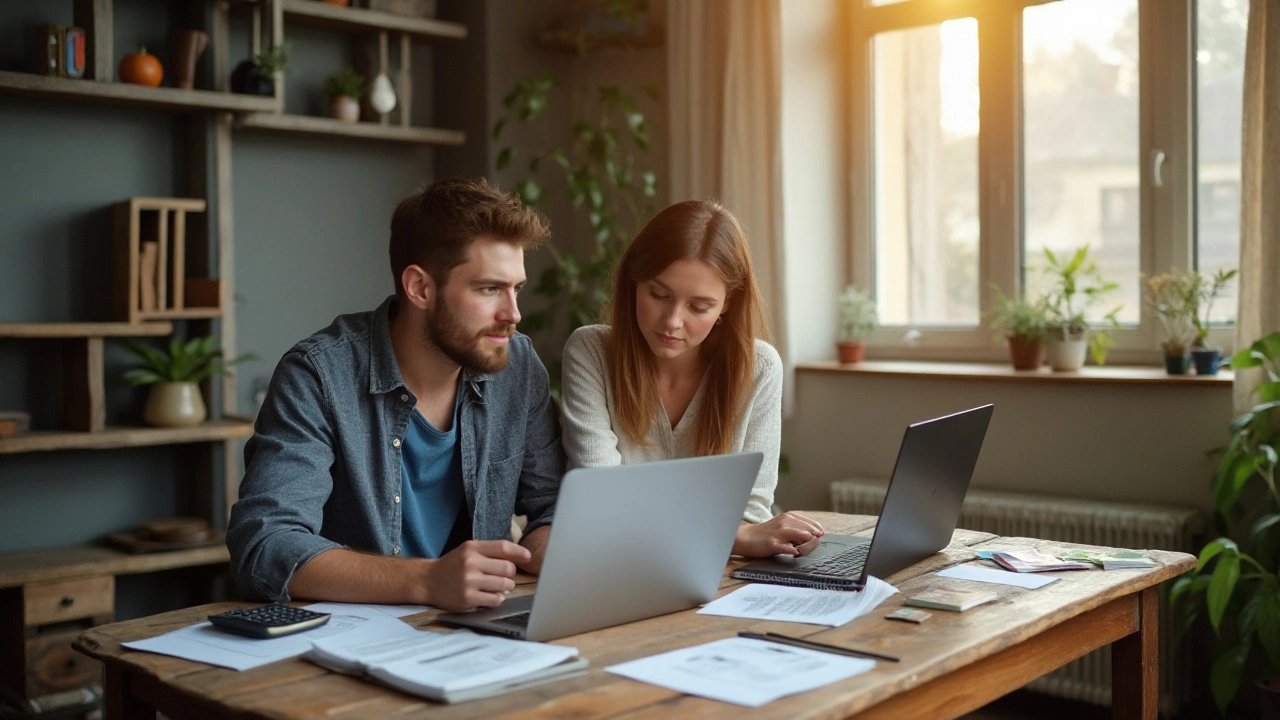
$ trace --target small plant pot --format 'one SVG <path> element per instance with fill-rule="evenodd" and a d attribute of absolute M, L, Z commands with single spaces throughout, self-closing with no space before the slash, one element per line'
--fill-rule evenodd
<path fill-rule="evenodd" d="M 1087 343 L 1082 332 L 1067 339 L 1053 338 L 1047 341 L 1046 346 L 1047 359 L 1053 371 L 1077 371 L 1084 365 L 1087 349 Z"/>
<path fill-rule="evenodd" d="M 1164 355 L 1164 363 L 1167 374 L 1174 375 L 1183 375 L 1188 374 L 1191 364 L 1191 357 L 1188 353 L 1183 355 Z"/>
<path fill-rule="evenodd" d="M 151 386 L 144 412 L 144 419 L 150 425 L 160 427 L 186 427 L 200 424 L 206 419 L 207 413 L 198 384 L 191 382 L 162 382 Z"/>
<path fill-rule="evenodd" d="M 1220 348 L 1195 348 L 1191 350 L 1191 356 L 1195 369 L 1197 375 L 1216 375 L 1221 363 L 1221 352 Z"/>
<path fill-rule="evenodd" d="M 863 360 L 865 353 L 865 341 L 842 342 L 837 342 L 837 355 L 839 363 L 844 364 L 854 364 Z"/>
<path fill-rule="evenodd" d="M 1029 339 L 1024 336 L 1016 335 L 1006 337 L 1009 347 L 1012 366 L 1014 370 L 1035 370 L 1044 364 L 1046 359 L 1046 351 L 1045 344 L 1038 340 Z"/>
<path fill-rule="evenodd" d="M 237 93 L 264 96 L 273 96 L 275 92 L 274 80 L 271 76 L 263 75 L 252 60 L 245 60 L 238 64 L 233 71 L 230 78 L 232 91 Z"/>
<path fill-rule="evenodd" d="M 345 123 L 355 123 L 359 121 L 360 117 L 360 103 L 355 99 L 349 96 L 344 95 L 340 95 L 332 98 L 329 108 L 329 113 L 331 117 Z"/>

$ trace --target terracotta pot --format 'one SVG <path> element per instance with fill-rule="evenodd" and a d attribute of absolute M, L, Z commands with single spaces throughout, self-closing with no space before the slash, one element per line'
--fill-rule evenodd
<path fill-rule="evenodd" d="M 191 382 L 165 382 L 152 385 L 144 411 L 144 419 L 150 425 L 161 427 L 186 427 L 200 424 L 206 419 L 207 413 L 198 384 Z"/>
<path fill-rule="evenodd" d="M 1044 343 L 1038 340 L 1031 340 L 1024 336 L 1017 335 L 1007 337 L 1012 367 L 1016 370 L 1035 370 L 1042 366 L 1046 359 L 1046 349 Z"/>
<path fill-rule="evenodd" d="M 340 95 L 332 98 L 329 109 L 330 116 L 344 123 L 355 123 L 359 121 L 360 117 L 360 104 L 357 100 L 345 95 Z"/>
<path fill-rule="evenodd" d="M 852 364 L 857 363 L 863 360 L 865 353 L 865 341 L 859 341 L 847 342 L 843 341 L 837 343 L 837 351 L 838 361 L 842 364 Z"/>

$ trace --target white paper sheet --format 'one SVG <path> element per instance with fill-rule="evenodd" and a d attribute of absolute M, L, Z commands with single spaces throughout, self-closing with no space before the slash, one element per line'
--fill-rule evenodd
<path fill-rule="evenodd" d="M 419 638 L 412 652 L 405 646 L 370 655 L 365 661 L 368 673 L 382 681 L 411 691 L 432 694 L 460 691 L 493 683 L 509 681 L 538 670 L 556 665 L 577 655 L 577 648 L 478 634 L 465 630 L 453 632 L 418 632 Z"/>
<path fill-rule="evenodd" d="M 880 579 L 869 577 L 863 590 L 855 592 L 797 587 L 765 583 L 751 583 L 706 605 L 697 613 L 754 619 L 805 623 L 836 627 L 846 623 L 870 611 L 898 590 Z"/>
<path fill-rule="evenodd" d="M 731 638 L 608 667 L 605 671 L 689 694 L 749 707 L 758 707 L 781 697 L 806 691 L 868 671 L 875 666 L 875 661 L 815 651 L 752 639 Z"/>
<path fill-rule="evenodd" d="M 960 565 L 938 572 L 937 576 L 942 577 L 1008 585 L 1032 589 L 1037 589 L 1058 580 L 1059 578 L 1013 572 L 986 568 L 969 565 Z"/>
<path fill-rule="evenodd" d="M 308 606 L 308 609 L 332 614 L 330 621 L 324 625 L 310 630 L 278 638 L 258 639 L 239 636 L 215 629 L 207 621 L 146 640 L 123 643 L 124 647 L 167 655 L 237 670 L 244 670 L 302 654 L 310 650 L 314 640 L 352 633 L 359 634 L 363 627 L 382 624 L 404 614 L 404 606 L 386 606 L 340 603 L 319 603 Z"/>

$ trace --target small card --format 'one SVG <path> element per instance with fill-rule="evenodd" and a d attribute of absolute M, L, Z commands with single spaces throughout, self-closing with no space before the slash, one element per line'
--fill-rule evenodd
<path fill-rule="evenodd" d="M 928 619 L 933 614 L 928 612 L 911 608 L 901 608 L 892 612 L 885 616 L 887 619 L 904 621 L 914 623 L 921 623 Z"/>

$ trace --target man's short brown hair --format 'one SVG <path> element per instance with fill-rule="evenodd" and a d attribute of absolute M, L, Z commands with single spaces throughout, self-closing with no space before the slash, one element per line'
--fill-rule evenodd
<path fill-rule="evenodd" d="M 485 179 L 456 178 L 434 182 L 398 203 L 391 221 L 389 254 L 397 294 L 403 296 L 402 274 L 407 266 L 416 265 L 422 267 L 438 285 L 446 285 L 451 269 L 466 261 L 471 243 L 482 236 L 519 245 L 526 250 L 535 247 L 549 235 L 548 220 L 540 213 L 524 206 L 518 196 L 490 186 Z"/>

